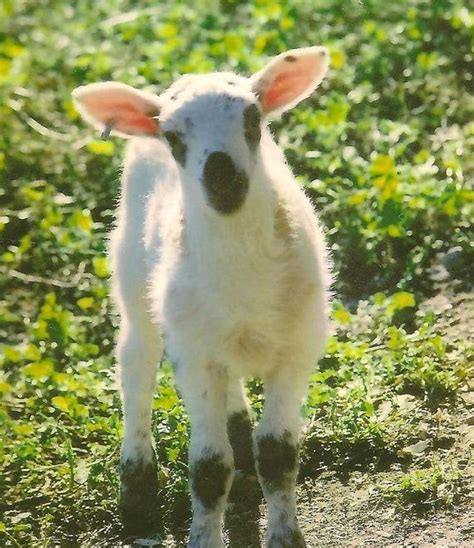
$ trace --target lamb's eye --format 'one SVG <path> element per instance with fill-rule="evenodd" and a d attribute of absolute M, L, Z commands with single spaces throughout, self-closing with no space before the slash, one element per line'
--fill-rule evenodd
<path fill-rule="evenodd" d="M 184 142 L 181 136 L 178 132 L 169 131 L 164 133 L 164 136 L 168 142 L 173 156 L 177 162 L 184 166 L 186 160 L 187 146 Z"/>
<path fill-rule="evenodd" d="M 251 149 L 255 149 L 260 141 L 261 137 L 261 116 L 260 112 L 258 108 L 255 104 L 252 104 L 246 108 L 244 112 L 244 132 L 245 138 L 248 144 Z"/>

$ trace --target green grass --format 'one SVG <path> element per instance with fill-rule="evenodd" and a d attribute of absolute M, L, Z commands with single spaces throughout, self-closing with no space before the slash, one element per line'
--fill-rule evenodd
<path fill-rule="evenodd" d="M 71 104 L 70 90 L 83 83 L 112 79 L 158 92 L 181 73 L 231 69 L 247 74 L 259 69 L 269 57 L 286 49 L 313 44 L 329 46 L 333 69 L 320 91 L 272 127 L 290 163 L 320 213 L 335 263 L 337 300 L 333 313 L 337 328 L 318 371 L 314 373 L 305 412 L 308 428 L 303 448 L 302 476 L 313 476 L 326 467 L 339 473 L 400 465 L 408 468 L 398 484 L 388 487 L 388 500 L 434 506 L 434 500 L 455 503 L 458 481 L 465 473 L 461 463 L 432 462 L 442 436 L 435 417 L 453 408 L 471 370 L 472 347 L 459 348 L 443 338 L 439 325 L 441 310 L 426 311 L 419 305 L 444 279 L 459 288 L 468 287 L 474 256 L 470 223 L 473 215 L 472 164 L 468 152 L 474 129 L 468 101 L 470 46 L 473 17 L 461 1 L 388 3 L 377 1 L 220 2 L 90 1 L 67 2 L 6 0 L 0 9 L 0 93 L 0 180 L 0 429 L 0 532 L 11 545 L 115 542 L 119 534 L 116 506 L 118 457 L 121 426 L 112 355 L 115 324 L 108 293 L 108 271 L 104 253 L 106 233 L 112 225 L 123 142 L 103 142 L 81 123 Z M 154 425 L 159 459 L 163 526 L 172 529 L 183 525 L 188 516 L 186 455 L 188 439 L 186 414 L 173 387 L 170 366 L 162 367 L 154 408 Z M 427 429 L 434 439 L 421 456 L 409 451 Z M 261 386 L 253 380 L 249 385 L 258 415 L 261 404 Z"/>
<path fill-rule="evenodd" d="M 433 462 L 424 467 L 415 468 L 406 473 L 400 475 L 397 479 L 380 486 L 379 490 L 382 496 L 402 512 L 411 513 L 416 512 L 420 513 L 437 508 L 453 508 L 466 494 L 466 487 L 463 478 L 463 470 L 458 467 L 456 463 L 447 461 L 443 463 Z"/>

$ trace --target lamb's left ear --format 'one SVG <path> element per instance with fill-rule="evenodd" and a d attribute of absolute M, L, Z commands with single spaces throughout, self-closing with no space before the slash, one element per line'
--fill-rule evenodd
<path fill-rule="evenodd" d="M 101 130 L 107 135 L 111 130 L 123 137 L 142 136 L 157 136 L 159 129 L 157 118 L 159 111 L 158 98 L 154 95 L 118 82 L 103 82 L 77 87 L 72 94 L 76 107 L 85 120 Z"/>
<path fill-rule="evenodd" d="M 314 91 L 326 74 L 329 64 L 329 57 L 328 50 L 323 47 L 309 47 L 287 51 L 279 55 L 251 78 L 252 89 L 259 97 L 263 112 L 274 114 L 280 113 L 291 108 Z"/>

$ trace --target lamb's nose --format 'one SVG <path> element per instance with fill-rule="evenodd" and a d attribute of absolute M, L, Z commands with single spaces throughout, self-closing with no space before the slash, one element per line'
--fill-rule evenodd
<path fill-rule="evenodd" d="M 205 164 L 203 173 L 206 185 L 210 185 L 212 186 L 233 179 L 236 175 L 237 171 L 234 163 L 229 155 L 224 152 L 213 152 L 208 157 Z"/>
<path fill-rule="evenodd" d="M 231 213 L 237 210 L 244 202 L 248 189 L 248 176 L 243 172 L 239 172 L 230 156 L 224 152 L 214 152 L 209 155 L 204 166 L 203 175 L 203 183 L 205 187 L 208 198 L 209 205 L 217 211 L 221 213 Z"/>

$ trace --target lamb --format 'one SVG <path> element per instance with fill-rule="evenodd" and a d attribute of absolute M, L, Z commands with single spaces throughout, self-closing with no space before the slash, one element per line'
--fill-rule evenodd
<path fill-rule="evenodd" d="M 157 490 L 156 465 L 151 434 L 151 410 L 156 372 L 165 349 L 173 365 L 176 382 L 189 414 L 191 425 L 189 458 L 190 484 L 193 513 L 188 547 L 223 547 L 222 518 L 234 475 L 257 473 L 268 508 L 267 547 L 305 547 L 297 519 L 295 494 L 301 404 L 307 390 L 309 374 L 323 351 L 328 332 L 330 266 L 321 230 L 309 200 L 298 186 L 268 128 L 268 118 L 289 109 L 311 94 L 328 70 L 328 51 L 321 46 L 290 50 L 277 56 L 261 71 L 249 78 L 225 72 L 182 76 L 166 91 L 158 96 L 112 81 L 81 86 L 73 92 L 74 102 L 84 119 L 108 135 L 132 137 L 125 159 L 117 224 L 110 241 L 112 292 L 121 319 L 116 353 L 123 401 L 124 433 L 121 454 L 121 513 L 125 527 L 138 533 L 147 527 Z M 250 375 L 261 377 L 266 388 L 263 416 L 253 436 L 242 379 Z"/>

